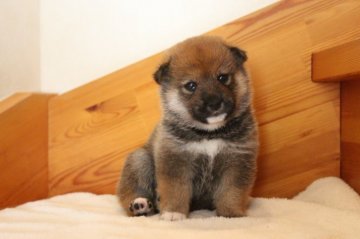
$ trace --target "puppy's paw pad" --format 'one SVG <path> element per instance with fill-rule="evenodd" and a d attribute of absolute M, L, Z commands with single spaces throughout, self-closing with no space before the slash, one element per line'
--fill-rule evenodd
<path fill-rule="evenodd" d="M 186 219 L 186 215 L 182 213 L 176 212 L 169 212 L 165 211 L 165 212 L 161 214 L 160 219 L 168 221 L 176 221 Z"/>
<path fill-rule="evenodd" d="M 154 208 L 152 203 L 146 198 L 142 198 L 140 197 L 138 198 L 137 198 L 130 204 L 129 209 L 134 215 L 135 216 L 146 216 L 151 214 L 154 212 Z"/>

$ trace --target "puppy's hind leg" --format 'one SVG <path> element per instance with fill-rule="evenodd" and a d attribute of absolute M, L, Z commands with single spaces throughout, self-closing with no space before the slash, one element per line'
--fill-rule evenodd
<path fill-rule="evenodd" d="M 146 148 L 140 148 L 129 155 L 125 163 L 117 188 L 117 195 L 122 206 L 126 211 L 129 216 L 134 216 L 151 215 L 157 212 L 156 205 L 156 199 L 155 190 L 156 184 L 154 171 L 154 163 L 151 155 Z"/>

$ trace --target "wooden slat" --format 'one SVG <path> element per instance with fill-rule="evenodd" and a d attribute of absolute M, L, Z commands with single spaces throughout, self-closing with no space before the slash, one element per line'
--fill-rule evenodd
<path fill-rule="evenodd" d="M 279 2 L 269 7 L 216 29 L 208 34 L 222 37 L 232 44 L 246 49 L 249 56 L 248 66 L 254 82 L 254 97 L 256 112 L 260 124 L 261 146 L 259 161 L 259 174 L 254 193 L 259 196 L 291 196 L 303 189 L 310 181 L 323 176 L 339 175 L 339 156 L 340 150 L 339 137 L 339 84 L 317 84 L 311 81 L 311 53 L 320 51 L 360 38 L 360 29 L 352 25 L 360 19 L 360 2 L 348 0 L 288 0 Z M 160 53 L 74 90 L 53 98 L 50 105 L 49 163 L 50 171 L 50 194 L 54 195 L 74 191 L 89 191 L 99 193 L 114 193 L 115 185 L 126 154 L 144 143 L 159 118 L 160 111 L 156 85 L 151 77 L 161 58 Z M 329 29 L 331 25 L 342 26 Z M 318 142 L 324 143 L 320 148 Z"/>
<path fill-rule="evenodd" d="M 355 80 L 360 78 L 360 39 L 358 39 L 336 47 L 335 47 L 313 54 L 313 63 L 312 67 L 313 71 L 313 80 L 317 82 L 334 81 Z"/>
<path fill-rule="evenodd" d="M 344 179 L 360 194 L 360 76 L 357 81 L 342 82 L 341 87 L 341 177 Z"/>
<path fill-rule="evenodd" d="M 48 145 L 47 141 L 48 135 L 48 102 L 52 95 L 23 93 L 24 94 L 17 94 L 0 103 L 0 182 L 0 208 L 14 206 L 29 201 L 48 197 L 48 178 L 47 161 Z"/>

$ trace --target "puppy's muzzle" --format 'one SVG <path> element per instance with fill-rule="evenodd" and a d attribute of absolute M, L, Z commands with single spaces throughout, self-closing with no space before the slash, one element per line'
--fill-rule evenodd
<path fill-rule="evenodd" d="M 224 103 L 221 97 L 215 96 L 211 97 L 209 97 L 205 103 L 205 107 L 208 112 L 212 115 L 215 115 L 222 111 L 224 107 Z"/>
<path fill-rule="evenodd" d="M 233 104 L 231 100 L 226 100 L 223 96 L 214 94 L 213 95 L 209 95 L 203 96 L 201 106 L 197 107 L 196 108 L 196 115 L 199 120 L 205 123 L 217 123 L 225 120 L 225 118 L 231 114 L 233 108 Z"/>
<path fill-rule="evenodd" d="M 227 114 L 230 113 L 230 112 L 232 108 L 232 102 L 228 101 L 226 101 L 223 97 L 216 95 L 210 95 L 203 99 L 203 108 L 205 109 L 207 116 L 214 116 L 225 113 Z"/>

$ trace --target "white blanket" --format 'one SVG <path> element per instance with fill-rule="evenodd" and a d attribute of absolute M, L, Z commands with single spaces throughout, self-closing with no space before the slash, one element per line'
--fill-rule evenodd
<path fill-rule="evenodd" d="M 96 195 L 88 193 L 73 193 L 35 202 L 31 202 L 12 209 L 5 209 L 0 211 L 0 239 L 17 238 L 34 238 L 38 239 L 47 238 L 71 239 L 110 238 L 202 238 L 210 239 L 241 238 L 247 239 L 258 238 L 288 239 L 293 238 L 305 239 L 310 238 L 329 239 L 352 238 L 360 238 L 360 197 L 351 188 L 338 178 L 331 177 L 317 180 L 304 191 L 291 200 L 275 198 L 271 199 L 259 198 L 254 198 L 248 211 L 248 216 L 243 218 L 223 218 L 214 216 L 214 212 L 206 211 L 197 211 L 190 214 L 190 219 L 174 222 L 163 221 L 159 220 L 159 216 L 130 218 L 125 216 L 114 195 Z"/>

